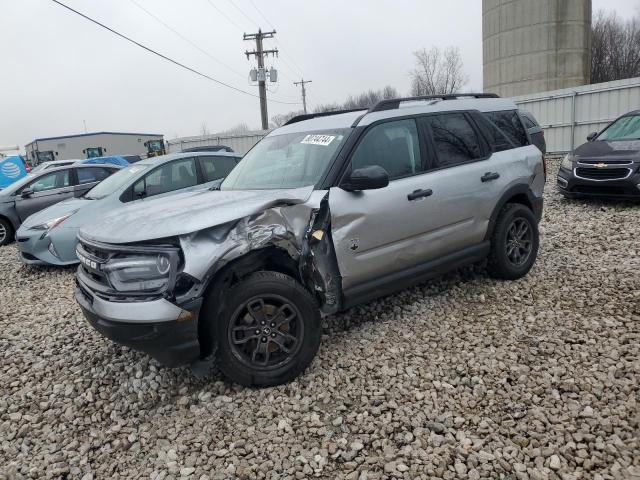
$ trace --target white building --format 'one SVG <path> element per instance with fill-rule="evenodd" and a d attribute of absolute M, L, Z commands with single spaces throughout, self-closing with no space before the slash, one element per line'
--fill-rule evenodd
<path fill-rule="evenodd" d="M 81 159 L 98 156 L 119 155 L 147 155 L 146 141 L 157 140 L 163 141 L 163 134 L 107 132 L 91 133 L 54 137 L 40 138 L 33 141 L 25 146 L 27 159 L 33 165 L 46 161 L 72 159 Z"/>

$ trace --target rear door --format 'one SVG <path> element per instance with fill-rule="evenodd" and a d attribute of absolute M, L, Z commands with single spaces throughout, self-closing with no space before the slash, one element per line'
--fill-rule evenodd
<path fill-rule="evenodd" d="M 82 197 L 87 191 L 112 174 L 116 170 L 103 167 L 78 167 L 74 169 L 76 182 L 74 188 L 74 197 Z"/>
<path fill-rule="evenodd" d="M 433 152 L 428 169 L 429 184 L 433 186 L 433 195 L 429 198 L 434 218 L 433 228 L 429 236 L 429 256 L 430 260 L 480 244 L 484 240 L 489 218 L 496 204 L 502 188 L 507 180 L 504 161 L 509 158 L 508 153 L 502 158 L 494 153 L 473 118 L 473 114 L 462 112 L 450 112 L 421 117 L 421 124 Z M 511 144 L 505 140 L 507 148 L 511 148 Z"/>
<path fill-rule="evenodd" d="M 72 174 L 72 169 L 64 169 L 44 174 L 23 187 L 16 197 L 15 205 L 19 216 L 22 221 L 34 213 L 63 200 L 73 197 Z M 33 193 L 27 196 L 22 196 L 22 192 L 29 188 Z"/>

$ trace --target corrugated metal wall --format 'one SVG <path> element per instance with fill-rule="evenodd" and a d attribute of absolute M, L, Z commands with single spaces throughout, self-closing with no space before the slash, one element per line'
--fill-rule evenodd
<path fill-rule="evenodd" d="M 255 131 L 244 134 L 236 135 L 221 135 L 215 134 L 211 135 L 184 137 L 173 139 L 167 141 L 169 153 L 179 152 L 184 149 L 189 148 L 213 145 L 224 145 L 232 148 L 234 151 L 243 155 L 253 147 L 258 141 L 269 133 L 269 131 Z"/>
<path fill-rule="evenodd" d="M 594 131 L 599 131 L 617 117 L 632 110 L 640 109 L 640 77 L 630 79 L 583 86 L 516 97 L 512 98 L 520 109 L 532 112 L 545 131 L 545 137 L 547 144 L 547 153 L 558 153 L 571 151 L 586 141 L 587 135 Z"/>

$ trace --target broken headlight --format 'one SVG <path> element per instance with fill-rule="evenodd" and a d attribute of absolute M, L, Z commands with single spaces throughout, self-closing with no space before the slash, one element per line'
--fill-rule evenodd
<path fill-rule="evenodd" d="M 166 253 L 140 254 L 113 257 L 102 266 L 102 270 L 108 277 L 110 284 L 119 292 L 137 292 L 164 291 L 174 283 L 178 262 L 177 252 L 171 251 Z"/>

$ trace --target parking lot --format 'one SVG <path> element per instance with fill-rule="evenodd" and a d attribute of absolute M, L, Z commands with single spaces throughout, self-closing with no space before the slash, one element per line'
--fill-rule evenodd
<path fill-rule="evenodd" d="M 19 262 L 15 245 L 0 248 L 0 390 L 0 478 L 179 478 L 387 478 L 628 478 L 640 474 L 639 408 L 640 358 L 640 206 L 628 203 L 561 199 L 552 180 L 558 165 L 550 164 L 539 259 L 528 277 L 511 283 L 491 280 L 480 270 L 467 269 L 327 319 L 320 353 L 308 371 L 289 385 L 259 390 L 242 388 L 226 382 L 214 372 L 198 379 L 187 369 L 164 369 L 144 355 L 113 344 L 89 327 L 72 297 L 74 269 L 27 268 Z"/>

